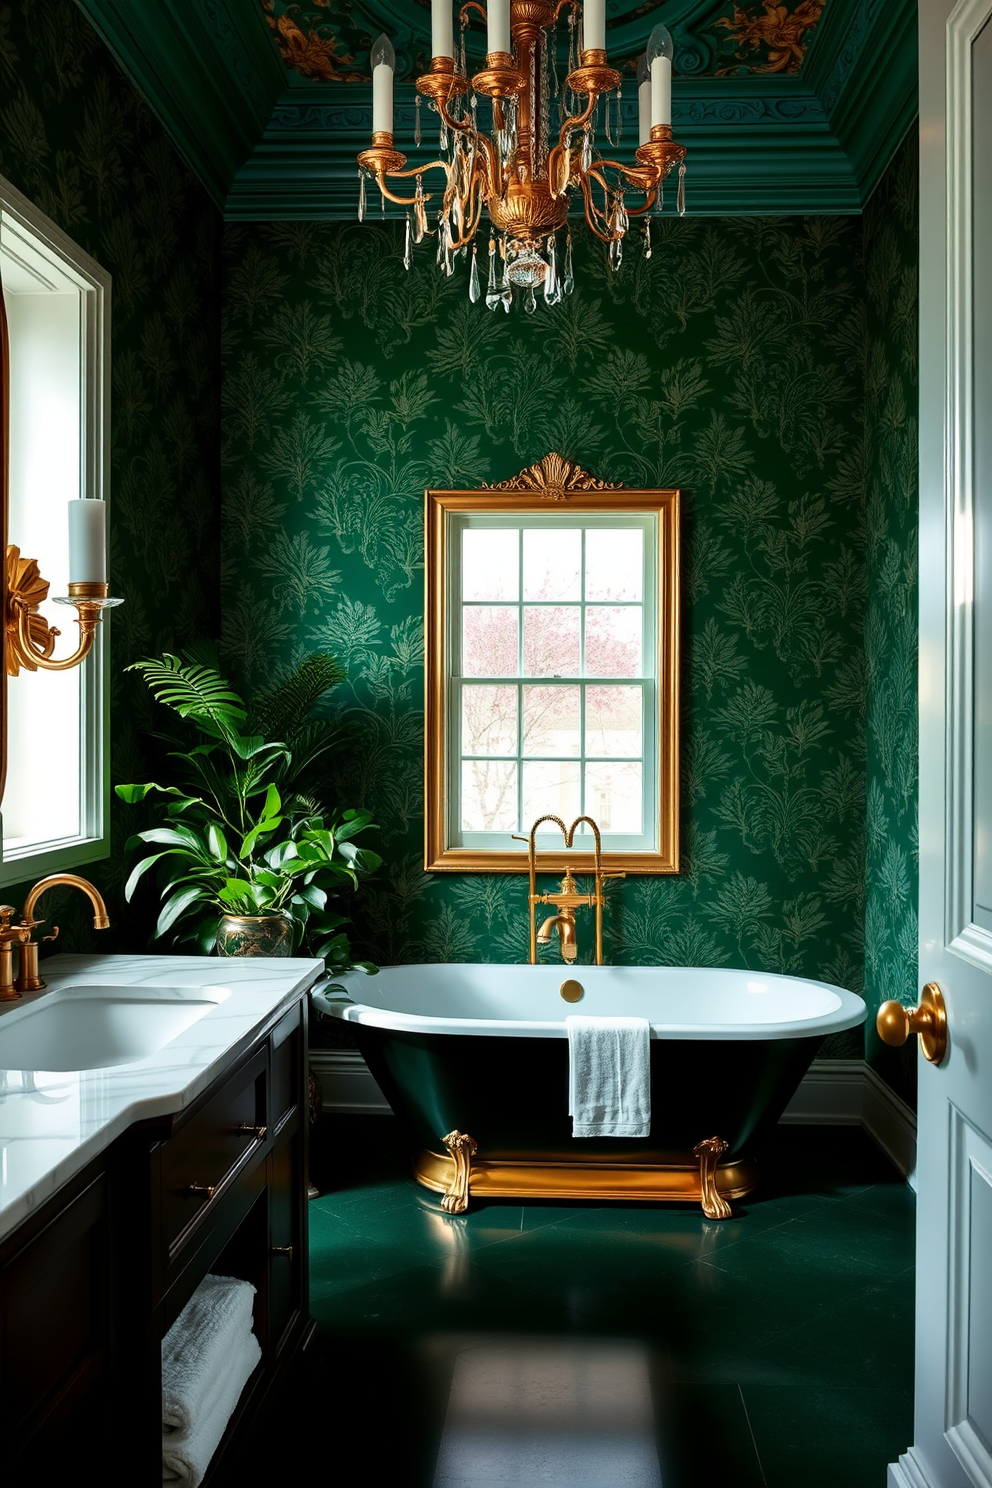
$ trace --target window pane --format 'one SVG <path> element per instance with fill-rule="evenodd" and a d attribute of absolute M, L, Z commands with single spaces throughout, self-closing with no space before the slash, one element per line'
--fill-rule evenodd
<path fill-rule="evenodd" d="M 519 531 L 512 529 L 470 529 L 463 530 L 462 553 L 462 597 L 466 600 L 516 600 L 519 596 Z"/>
<path fill-rule="evenodd" d="M 525 529 L 523 536 L 524 599 L 549 601 L 558 600 L 579 600 L 581 596 L 581 531 L 577 528 L 560 529 Z"/>
<path fill-rule="evenodd" d="M 580 662 L 580 610 L 578 606 L 544 606 L 524 608 L 524 673 L 529 676 L 574 676 L 578 674 Z"/>
<path fill-rule="evenodd" d="M 642 763 L 607 763 L 603 762 L 586 766 L 586 810 L 597 822 L 603 834 L 640 834 L 642 830 Z"/>
<path fill-rule="evenodd" d="M 461 830 L 465 832 L 490 831 L 512 832 L 517 830 L 517 766 L 514 762 L 494 761 L 472 761 L 462 760 Z"/>
<path fill-rule="evenodd" d="M 580 764 L 564 761 L 534 761 L 523 763 L 523 829 L 528 831 L 535 820 L 547 812 L 561 816 L 568 825 L 580 811 Z"/>
<path fill-rule="evenodd" d="M 463 637 L 462 660 L 463 676 L 515 676 L 518 671 L 518 611 L 516 607 L 467 606 L 463 611 Z"/>
<path fill-rule="evenodd" d="M 643 532 L 639 529 L 608 529 L 592 528 L 587 532 L 586 547 L 586 600 L 642 601 L 643 596 Z"/>
<path fill-rule="evenodd" d="M 524 755 L 577 756 L 580 752 L 580 689 L 576 686 L 524 686 L 523 691 L 523 751 Z"/>
<path fill-rule="evenodd" d="M 627 756 L 640 757 L 642 752 L 642 693 L 639 687 L 614 687 L 592 686 L 586 689 L 586 754 L 593 756 Z"/>
<path fill-rule="evenodd" d="M 590 676 L 631 677 L 641 675 L 641 648 L 642 610 L 639 605 L 626 607 L 590 607 L 586 612 L 586 643 L 585 672 Z"/>
<path fill-rule="evenodd" d="M 466 755 L 517 755 L 517 688 L 513 686 L 466 686 L 462 693 L 462 753 Z"/>

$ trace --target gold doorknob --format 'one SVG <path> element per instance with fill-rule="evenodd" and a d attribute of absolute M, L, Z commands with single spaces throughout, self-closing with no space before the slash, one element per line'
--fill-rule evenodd
<path fill-rule="evenodd" d="M 919 1034 L 924 1055 L 929 1062 L 939 1064 L 946 1053 L 948 1035 L 945 1003 L 939 985 L 931 981 L 922 990 L 919 1008 L 908 1009 L 893 999 L 880 1005 L 876 1018 L 876 1028 L 883 1042 L 896 1047 L 903 1045 L 912 1033 Z"/>

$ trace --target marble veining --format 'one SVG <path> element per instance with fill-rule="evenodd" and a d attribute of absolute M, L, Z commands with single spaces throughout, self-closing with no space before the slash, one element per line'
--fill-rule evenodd
<path fill-rule="evenodd" d="M 48 1001 L 53 1011 L 79 987 L 119 988 L 122 994 L 166 987 L 212 1002 L 208 1011 L 165 1046 L 133 1063 L 76 1071 L 0 1070 L 0 1237 L 6 1234 L 136 1121 L 178 1112 L 195 1100 L 249 1044 L 264 1023 L 289 1008 L 323 971 L 323 962 L 311 959 L 217 959 L 189 956 L 61 956 L 43 962 L 48 988 L 0 1009 L 0 1032 L 8 1018 L 20 1022 L 28 1010 Z"/>

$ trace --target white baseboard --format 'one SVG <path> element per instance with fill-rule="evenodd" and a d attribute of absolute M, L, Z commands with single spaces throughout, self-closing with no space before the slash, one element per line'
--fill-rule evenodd
<path fill-rule="evenodd" d="M 912 1111 L 863 1060 L 815 1060 L 782 1118 L 783 1123 L 821 1125 L 862 1125 L 911 1183 L 915 1166 L 916 1142 L 916 1117 Z M 390 1108 L 358 1051 L 314 1049 L 310 1054 L 310 1066 L 321 1082 L 323 1110 L 354 1114 L 390 1114 Z"/>
<path fill-rule="evenodd" d="M 886 1488 L 937 1488 L 926 1470 L 923 1460 L 915 1447 L 911 1447 L 908 1452 L 902 1455 L 897 1462 L 888 1464 Z"/>

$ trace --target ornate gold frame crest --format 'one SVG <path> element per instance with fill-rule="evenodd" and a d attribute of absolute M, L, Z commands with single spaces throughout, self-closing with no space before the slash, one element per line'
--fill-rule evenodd
<path fill-rule="evenodd" d="M 637 490 L 597 478 L 554 451 L 508 480 L 472 490 L 427 489 L 425 496 L 426 635 L 425 647 L 425 868 L 434 872 L 527 872 L 527 853 L 452 846 L 448 826 L 448 778 L 449 618 L 448 614 L 449 528 L 451 516 L 468 513 L 546 514 L 550 512 L 653 513 L 657 514 L 658 812 L 654 849 L 636 851 L 603 849 L 603 864 L 625 873 L 672 874 L 679 870 L 679 683 L 680 657 L 679 490 Z M 541 852 L 542 871 L 565 870 L 565 853 Z M 593 855 L 571 852 L 566 856 L 574 872 L 592 871 Z"/>

